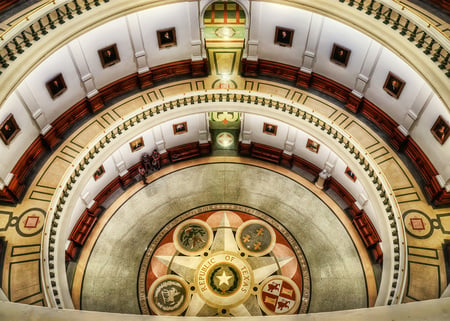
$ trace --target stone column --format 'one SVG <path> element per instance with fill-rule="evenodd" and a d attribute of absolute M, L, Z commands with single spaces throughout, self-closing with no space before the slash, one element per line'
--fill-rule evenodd
<path fill-rule="evenodd" d="M 355 205 L 356 205 L 358 209 L 363 210 L 364 208 L 364 207 L 368 201 L 368 199 L 366 195 L 362 193 L 361 192 L 358 196 L 356 202 L 355 200 Z"/>
<path fill-rule="evenodd" d="M 251 141 L 252 133 L 251 129 L 247 125 L 246 119 L 246 115 L 244 112 L 241 116 L 241 140 L 239 144 L 239 152 L 241 155 L 248 156 L 250 155 Z"/>
<path fill-rule="evenodd" d="M 85 205 L 87 209 L 89 209 L 93 207 L 95 203 L 95 199 L 94 201 L 92 194 L 88 191 L 85 192 L 85 193 L 80 196 L 80 198 Z"/>
<path fill-rule="evenodd" d="M 166 152 L 165 145 L 165 141 L 160 126 L 153 128 L 152 131 L 157 148 L 160 153 L 164 153 Z"/>
<path fill-rule="evenodd" d="M 323 188 L 324 190 L 324 185 L 326 181 L 331 175 L 326 169 L 323 169 L 319 174 L 319 175 L 315 183 L 315 186 L 322 190 Z"/>
<path fill-rule="evenodd" d="M 297 135 L 297 130 L 290 127 L 289 128 L 288 133 L 285 141 L 284 148 L 282 155 L 281 164 L 286 166 L 290 168 L 292 165 L 293 153 Z"/>
<path fill-rule="evenodd" d="M 97 89 L 94 80 L 93 76 L 90 70 L 86 59 L 81 46 L 80 40 L 76 40 L 69 43 L 69 49 L 73 62 L 77 69 L 88 99 L 90 106 L 91 112 L 95 112 L 104 106 L 104 102 Z"/>
<path fill-rule="evenodd" d="M 16 92 L 19 98 L 23 103 L 30 113 L 36 124 L 39 127 L 41 135 L 46 135 L 52 127 L 49 122 L 46 116 L 43 112 L 38 102 L 34 96 L 28 85 L 25 80 L 20 87 Z"/>
<path fill-rule="evenodd" d="M 188 2 L 189 8 L 190 31 L 191 39 L 191 57 L 192 61 L 203 60 L 202 53 L 202 42 L 200 36 L 200 19 L 204 18 L 199 16 L 199 2 Z"/>
<path fill-rule="evenodd" d="M 122 188 L 127 188 L 134 179 L 134 176 L 131 176 L 135 174 L 135 173 L 128 171 L 126 163 L 124 158 L 119 149 L 117 151 L 113 153 L 112 157 L 118 173 L 119 173 L 119 181 Z"/>
<path fill-rule="evenodd" d="M 198 132 L 199 142 L 199 146 L 201 155 L 206 155 L 210 153 L 211 151 L 209 140 L 209 128 L 208 123 L 209 125 L 208 118 L 208 113 L 204 113 L 204 117 L 203 128 L 200 128 Z"/>
<path fill-rule="evenodd" d="M 319 174 L 316 180 L 315 185 L 320 189 L 324 189 L 325 186 L 327 182 L 331 176 L 334 169 L 336 165 L 337 159 L 336 155 L 335 155 L 330 152 L 330 153 L 322 171 Z"/>
<path fill-rule="evenodd" d="M 256 2 L 250 2 L 249 11 L 249 17 L 246 17 L 247 20 L 251 18 L 250 28 L 246 31 L 248 35 L 246 43 L 246 48 L 244 49 L 242 63 L 242 71 L 243 75 L 248 76 L 258 76 L 258 49 L 259 43 L 258 39 L 259 35 L 259 20 L 261 17 L 260 8 L 260 4 Z"/>
<path fill-rule="evenodd" d="M 324 20 L 324 17 L 314 14 L 312 14 L 311 20 L 309 26 L 308 36 L 306 44 L 305 51 L 303 55 L 303 61 L 297 76 L 297 80 L 296 84 L 303 87 L 309 87 L 312 73 L 313 67 L 315 60 L 317 48 L 320 38 L 322 28 Z"/>
<path fill-rule="evenodd" d="M 205 76 L 208 70 L 207 65 L 207 60 L 203 55 L 203 45 L 202 41 L 203 31 L 201 33 L 201 23 L 200 19 L 204 19 L 199 14 L 199 2 L 192 1 L 194 2 L 186 2 L 189 6 L 189 22 L 190 26 L 191 48 L 191 72 L 193 77 L 201 76 Z"/>
<path fill-rule="evenodd" d="M 154 128 L 153 127 L 152 131 L 156 146 L 157 149 L 161 156 L 161 165 L 164 165 L 170 162 L 169 158 L 169 154 L 165 148 L 165 142 L 161 128 L 161 126 L 158 126 Z"/>
<path fill-rule="evenodd" d="M 370 44 L 364 61 L 359 74 L 358 75 L 353 89 L 348 98 L 347 102 L 345 106 L 353 112 L 358 112 L 365 91 L 371 75 L 378 61 L 380 55 L 383 48 L 378 42 L 372 41 Z"/>
<path fill-rule="evenodd" d="M 141 27 L 140 27 L 138 15 L 135 13 L 126 16 L 126 21 L 131 42 L 134 49 L 134 53 L 139 82 L 141 89 L 149 86 L 153 85 L 152 74 L 148 65 L 142 35 Z"/>
<path fill-rule="evenodd" d="M 208 143 L 209 139 L 209 120 L 208 113 L 204 113 L 204 115 L 203 128 L 200 128 L 199 131 L 199 144 Z"/>
<path fill-rule="evenodd" d="M 416 98 L 404 117 L 400 124 L 391 134 L 390 140 L 396 150 L 401 151 L 405 145 L 409 135 L 409 132 L 414 125 L 417 119 L 423 110 L 428 104 L 433 95 L 433 94 L 430 88 L 424 84 L 419 90 L 419 92 Z"/>
<path fill-rule="evenodd" d="M 398 127 L 399 131 L 405 136 L 408 136 L 410 131 L 413 127 L 420 114 L 421 114 L 425 107 L 427 107 L 430 101 L 434 94 L 429 86 L 425 84 L 423 84 L 410 108 L 408 109 L 407 113 Z"/>
<path fill-rule="evenodd" d="M 246 59 L 250 61 L 258 61 L 259 30 L 258 27 L 260 22 L 261 16 L 261 9 L 260 4 L 252 1 L 250 2 L 249 13 L 250 17 L 246 17 L 246 20 L 251 19 L 250 27 L 248 30 L 247 53 Z"/>
<path fill-rule="evenodd" d="M 128 172 L 127 167 L 126 169 L 126 164 L 120 152 L 120 150 L 118 150 L 113 155 L 112 154 L 114 163 L 119 174 L 119 176 L 125 176 Z"/>

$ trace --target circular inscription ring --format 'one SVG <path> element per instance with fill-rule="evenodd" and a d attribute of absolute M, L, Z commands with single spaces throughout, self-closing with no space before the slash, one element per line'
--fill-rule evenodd
<path fill-rule="evenodd" d="M 235 254 L 226 252 L 219 252 L 212 256 L 205 259 L 199 266 L 195 275 L 195 282 L 198 294 L 211 306 L 216 307 L 230 307 L 238 305 L 246 301 L 250 295 L 253 282 L 253 272 L 247 262 Z"/>
<path fill-rule="evenodd" d="M 191 295 L 189 292 L 187 282 L 180 277 L 175 275 L 164 275 L 156 280 L 149 289 L 148 298 L 149 305 L 153 312 L 159 315 L 179 315 L 186 309 L 189 304 Z"/>

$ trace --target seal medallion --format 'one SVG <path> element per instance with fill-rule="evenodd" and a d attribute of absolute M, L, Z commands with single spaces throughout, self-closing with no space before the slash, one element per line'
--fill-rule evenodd
<path fill-rule="evenodd" d="M 149 290 L 148 299 L 151 308 L 156 314 L 163 315 L 180 315 L 185 310 L 189 303 L 190 299 L 190 295 L 187 282 L 180 277 L 175 275 L 166 275 L 161 277 L 155 282 L 152 285 Z"/>
<path fill-rule="evenodd" d="M 201 220 L 195 219 L 191 219 L 184 222 L 178 226 L 175 230 L 173 238 L 174 238 L 174 244 L 177 250 L 181 253 L 185 255 L 196 255 L 200 254 L 205 250 L 209 248 L 212 242 L 213 232 L 210 226 Z"/>
<path fill-rule="evenodd" d="M 253 272 L 247 262 L 235 254 L 226 252 L 219 252 L 210 257 L 205 258 L 196 271 L 195 281 L 197 286 L 198 292 L 210 306 L 221 307 L 228 307 L 237 305 L 243 303 L 250 295 L 253 282 Z"/>
<path fill-rule="evenodd" d="M 270 315 L 292 314 L 296 313 L 299 306 L 300 291 L 297 285 L 289 278 L 279 275 L 268 277 L 261 285 L 258 294 L 258 302 L 262 310 L 266 313 Z"/>
<path fill-rule="evenodd" d="M 198 316 L 222 316 L 277 315 L 307 312 L 310 298 L 310 279 L 308 266 L 300 247 L 286 229 L 272 218 L 257 210 L 233 204 L 214 204 L 194 209 L 178 216 L 160 231 L 149 245 L 141 264 L 138 286 L 140 307 L 143 314 Z"/>
<path fill-rule="evenodd" d="M 268 254 L 273 248 L 275 244 L 276 237 L 273 229 L 270 225 L 265 222 L 261 220 L 253 219 L 245 222 L 239 227 L 236 233 L 236 237 L 237 243 L 240 249 L 248 255 L 257 256 L 262 256 Z"/>

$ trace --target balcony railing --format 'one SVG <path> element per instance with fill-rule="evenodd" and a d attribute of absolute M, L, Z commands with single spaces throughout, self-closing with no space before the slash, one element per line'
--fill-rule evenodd
<path fill-rule="evenodd" d="M 64 293 L 68 293 L 67 280 L 60 269 L 64 269 L 64 264 L 58 264 L 64 261 L 64 240 L 59 239 L 64 217 L 70 217 L 70 208 L 66 205 L 72 197 L 78 197 L 78 193 L 73 193 L 74 188 L 83 188 L 77 185 L 85 170 L 94 159 L 111 145 L 115 140 L 121 138 L 130 128 L 150 122 L 162 115 L 179 110 L 195 108 L 196 112 L 208 112 L 224 106 L 230 110 L 247 111 L 269 110 L 272 112 L 281 113 L 300 127 L 308 127 L 313 131 L 317 131 L 335 143 L 340 152 L 354 159 L 366 176 L 368 187 L 376 197 L 372 200 L 382 212 L 377 214 L 386 226 L 390 228 L 389 240 L 383 240 L 385 247 L 384 251 L 386 260 L 383 269 L 383 276 L 385 280 L 380 288 L 381 305 L 401 303 L 406 282 L 407 270 L 406 236 L 405 230 L 398 206 L 391 186 L 376 163 L 354 139 L 332 122 L 307 107 L 280 97 L 275 97 L 271 95 L 239 90 L 232 91 L 214 90 L 215 91 L 192 92 L 147 105 L 114 123 L 88 145 L 71 164 L 60 181 L 52 199 L 44 224 L 44 236 L 42 240 L 41 263 L 41 271 L 45 285 L 45 293 L 47 304 L 54 307 L 68 308 Z"/>
<path fill-rule="evenodd" d="M 427 56 L 450 78 L 449 66 L 450 62 L 450 43 L 449 38 L 424 17 L 418 15 L 397 1 L 387 0 L 336 0 L 373 17 L 394 30 L 398 30 L 399 34 L 405 37 Z M 28 48 L 67 21 L 105 3 L 111 2 L 107 0 L 54 0 L 48 1 L 27 14 L 7 30 L 0 35 L 0 75 Z"/>
<path fill-rule="evenodd" d="M 439 69 L 443 70 L 448 77 L 450 77 L 450 39 L 429 20 L 425 17 L 419 16 L 399 1 L 381 0 L 339 0 L 339 2 L 345 3 L 349 6 L 361 11 L 397 31 L 401 35 L 405 37 L 433 61 L 434 61 Z"/>
<path fill-rule="evenodd" d="M 11 63 L 16 60 L 18 55 L 23 54 L 27 48 L 32 46 L 34 42 L 38 41 L 60 25 L 64 24 L 67 21 L 73 19 L 76 15 L 80 15 L 94 7 L 99 6 L 103 3 L 108 3 L 110 0 L 69 0 L 55 0 L 48 1 L 27 14 L 15 23 L 7 30 L 0 35 L 0 75 L 3 69 L 8 68 Z"/>

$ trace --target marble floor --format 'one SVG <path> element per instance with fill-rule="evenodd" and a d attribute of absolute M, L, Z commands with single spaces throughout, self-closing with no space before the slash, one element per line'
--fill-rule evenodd
<path fill-rule="evenodd" d="M 148 103 L 150 99 L 159 99 L 191 90 L 200 90 L 212 88 L 235 88 L 258 91 L 287 98 L 310 107 L 338 124 L 360 143 L 381 167 L 393 188 L 407 231 L 408 253 L 408 281 L 403 302 L 420 301 L 439 297 L 447 285 L 446 269 L 442 247 L 450 232 L 450 208 L 434 208 L 428 204 L 417 180 L 402 160 L 379 135 L 356 116 L 346 111 L 342 107 L 308 91 L 264 79 L 243 78 L 238 75 L 241 50 L 237 48 L 222 44 L 210 49 L 211 73 L 208 77 L 182 80 L 152 88 L 134 94 L 108 106 L 85 122 L 52 153 L 37 172 L 22 202 L 14 207 L 0 205 L 0 237 L 5 237 L 8 242 L 2 277 L 2 288 L 11 301 L 34 305 L 44 305 L 43 284 L 40 277 L 40 257 L 42 228 L 53 194 L 69 164 L 93 138 L 112 122 Z M 278 172 L 287 170 L 257 161 L 248 166 L 248 160 L 218 161 L 213 158 L 201 159 L 204 164 L 195 167 L 206 172 L 214 168 L 220 168 L 220 178 L 206 179 L 202 183 L 212 187 L 209 193 L 199 192 L 183 206 L 175 198 L 169 203 L 162 202 L 160 191 L 166 188 L 162 181 L 173 180 L 180 184 L 179 175 L 191 175 L 189 166 L 195 165 L 187 162 L 176 166 L 172 165 L 153 178 L 154 182 L 146 187 L 137 183 L 124 193 L 120 203 L 135 209 L 126 199 L 148 199 L 158 203 L 162 206 L 153 207 L 160 218 L 165 207 L 172 218 L 186 210 L 212 203 L 236 204 L 235 199 L 239 199 L 249 207 L 256 206 L 263 212 L 270 215 L 280 215 L 279 208 L 274 208 L 274 204 L 280 207 L 290 220 L 279 220 L 283 227 L 297 221 L 297 213 L 302 213 L 303 220 L 295 228 L 310 271 L 312 288 L 309 308 L 309 312 L 366 306 L 373 302 L 373 279 L 363 279 L 370 269 L 365 268 L 362 251 L 359 257 L 357 249 L 361 240 L 345 232 L 343 219 L 337 215 L 322 213 L 324 226 L 316 225 L 310 216 L 312 211 L 302 211 L 298 204 L 312 204 L 313 198 L 308 196 L 309 201 L 292 203 L 278 196 L 275 202 L 264 202 L 249 192 L 249 182 L 244 179 L 264 172 L 265 180 L 280 180 Z M 148 229 L 149 223 L 144 209 L 133 221 L 125 212 L 111 205 L 111 222 L 129 222 L 129 226 L 105 223 L 104 230 L 117 229 L 112 233 L 103 233 L 98 223 L 98 244 L 94 246 L 95 235 L 87 241 L 91 249 L 85 253 L 95 253 L 85 260 L 84 251 L 77 265 L 73 283 L 73 301 L 85 309 L 107 309 L 139 313 L 140 306 L 136 289 L 136 277 L 119 264 L 113 272 L 112 267 L 121 260 L 124 248 L 120 248 L 115 252 L 108 248 L 108 242 L 116 242 L 115 234 L 132 243 L 138 241 L 141 251 L 127 253 L 132 256 L 131 264 L 138 262 L 155 232 Z M 284 172 L 287 181 L 305 194 L 317 196 L 320 192 L 297 175 Z M 314 241 L 303 230 L 308 227 L 318 229 L 318 242 L 326 248 L 326 256 L 314 249 Z M 242 179 L 241 190 L 227 189 L 225 171 L 237 179 Z M 339 230 L 324 234 L 324 228 L 336 220 Z M 145 236 L 137 240 L 126 232 L 133 227 Z M 321 207 L 336 206 L 332 199 L 320 197 Z M 237 175 L 237 168 L 246 167 L 246 175 Z M 347 246 L 335 243 L 330 249 L 330 240 L 335 238 Z M 266 184 L 258 184 L 261 193 L 265 193 Z M 135 286 L 130 288 L 124 287 L 126 282 L 133 282 Z M 185 188 L 193 188 L 184 180 L 180 180 Z M 85 273 L 85 281 L 80 280 L 78 273 Z M 119 278 L 113 278 L 114 273 L 121 273 Z M 112 305 L 103 300 L 110 297 Z M 183 188 L 176 188 L 177 193 L 182 193 Z M 113 294 L 117 284 L 120 291 Z M 348 292 L 356 296 L 341 295 Z M 331 290 L 332 296 L 324 295 Z"/>
<path fill-rule="evenodd" d="M 198 219 L 202 213 L 214 212 L 205 219 L 216 233 L 215 240 L 210 249 L 210 253 L 238 253 L 233 234 L 228 240 L 218 241 L 221 226 L 210 222 L 219 222 L 224 212 L 231 223 L 226 226 L 239 235 L 239 226 L 243 224 L 241 217 L 247 222 L 249 216 L 268 222 L 279 234 L 270 256 L 265 257 L 263 252 L 249 252 L 247 258 L 255 274 L 254 286 L 260 287 L 264 280 L 275 271 L 271 259 L 278 258 L 281 274 L 290 279 L 298 279 L 301 301 L 300 312 L 323 312 L 366 307 L 373 304 L 376 297 L 376 287 L 371 262 L 359 237 L 345 213 L 323 192 L 319 190 L 311 183 L 288 170 L 257 161 L 251 161 L 237 157 L 213 157 L 184 164 L 184 168 L 168 167 L 147 185 L 138 184 L 113 204 L 96 226 L 91 240 L 85 247 L 79 261 L 86 269 L 77 269 L 73 284 L 73 296 L 76 306 L 82 309 L 126 313 L 149 313 L 146 297 L 151 281 L 145 282 L 149 269 L 159 277 L 166 276 L 169 263 L 181 265 L 170 268 L 178 275 L 182 276 L 191 284 L 195 284 L 192 274 L 201 259 L 202 254 L 182 251 L 184 256 L 176 257 L 176 249 L 166 244 L 152 245 L 161 229 L 169 234 L 167 226 L 176 226 L 187 219 Z M 218 303 L 221 309 L 211 308 L 206 294 L 203 301 L 197 298 L 201 295 L 198 289 L 192 292 L 191 304 L 186 315 L 219 315 L 224 304 Z M 233 301 L 233 307 L 226 315 L 262 315 L 254 296 L 236 299 L 241 308 Z M 148 256 L 155 255 L 163 264 L 158 264 L 157 258 L 148 263 L 145 249 L 152 249 Z M 136 294 L 136 280 L 143 285 Z M 293 257 L 297 257 L 298 263 L 294 263 Z"/>

